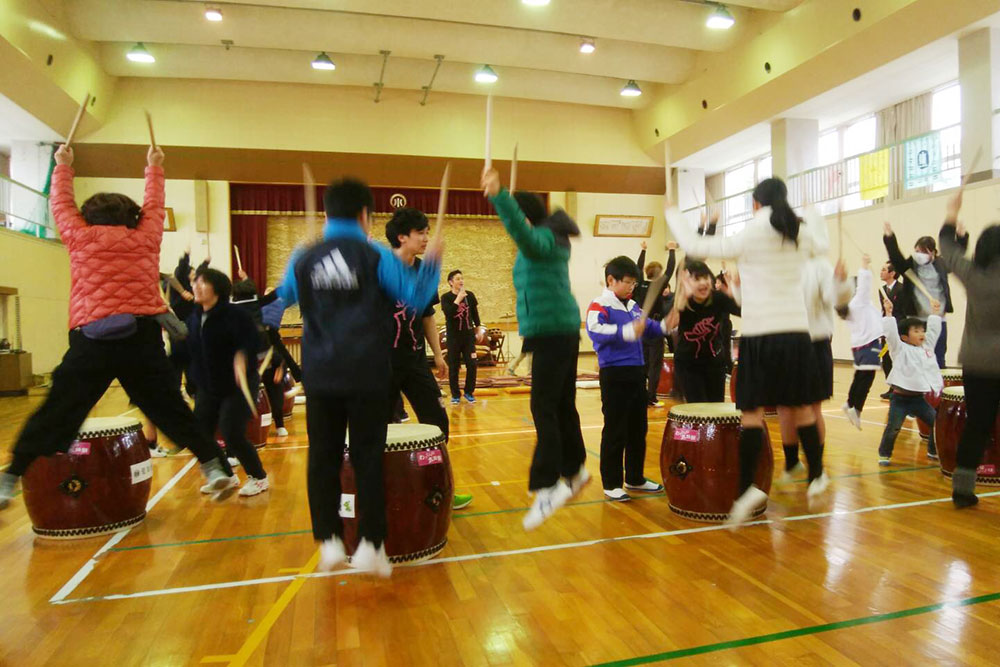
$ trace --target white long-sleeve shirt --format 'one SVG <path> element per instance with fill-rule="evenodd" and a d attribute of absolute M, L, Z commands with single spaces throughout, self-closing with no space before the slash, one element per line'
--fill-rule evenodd
<path fill-rule="evenodd" d="M 891 316 L 883 318 L 882 323 L 884 332 L 893 364 L 892 369 L 887 379 L 888 384 L 908 391 L 923 393 L 930 391 L 939 395 L 943 388 L 943 379 L 935 356 L 935 346 L 941 332 L 941 317 L 931 314 L 926 323 L 926 336 L 921 348 L 904 342 L 899 337 L 897 321 Z"/>
<path fill-rule="evenodd" d="M 872 294 L 873 275 L 869 269 L 859 268 L 857 275 L 857 286 L 855 292 L 848 305 L 848 322 L 851 334 L 851 348 L 857 348 L 863 346 L 883 336 L 882 320 L 879 308 L 875 305 Z"/>
<path fill-rule="evenodd" d="M 813 342 L 831 339 L 834 333 L 835 321 L 835 307 L 847 303 L 851 296 L 850 286 L 847 282 L 837 281 L 834 277 L 834 269 L 827 257 L 812 257 L 806 264 L 803 271 L 803 290 L 806 302 L 810 336 Z"/>
<path fill-rule="evenodd" d="M 700 236 L 682 217 L 676 206 L 666 210 L 666 219 L 674 236 L 685 251 L 694 256 L 736 260 L 741 279 L 742 305 L 741 332 L 743 336 L 758 336 L 780 333 L 810 333 L 803 283 L 803 268 L 811 256 L 826 254 L 828 246 L 824 233 L 817 233 L 825 223 L 816 213 L 807 211 L 805 223 L 801 226 L 797 244 L 786 239 L 770 225 L 771 207 L 761 207 L 742 231 L 732 236 Z"/>

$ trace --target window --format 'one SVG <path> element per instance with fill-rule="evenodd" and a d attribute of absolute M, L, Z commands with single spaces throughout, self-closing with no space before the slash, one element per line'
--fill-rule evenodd
<path fill-rule="evenodd" d="M 725 196 L 728 197 L 744 191 L 752 189 L 755 185 L 755 164 L 753 160 L 726 171 L 724 184 Z"/>
<path fill-rule="evenodd" d="M 932 96 L 932 130 L 937 130 L 961 123 L 961 90 L 959 84 L 954 84 L 934 92 Z"/>
<path fill-rule="evenodd" d="M 766 155 L 757 161 L 757 181 L 758 183 L 772 176 L 772 159 L 770 155 Z"/>
<path fill-rule="evenodd" d="M 942 163 L 942 178 L 931 185 L 931 192 L 958 187 L 962 178 L 961 157 L 961 87 L 956 83 L 933 93 L 932 100 L 931 124 L 933 130 L 940 130 L 940 140 Z"/>
<path fill-rule="evenodd" d="M 857 121 L 848 126 L 844 132 L 843 139 L 843 155 L 848 158 L 875 150 L 876 146 L 876 120 L 874 116 Z"/>
<path fill-rule="evenodd" d="M 836 163 L 840 160 L 840 141 L 839 130 L 834 129 L 820 135 L 818 154 L 819 166 L 824 166 Z"/>

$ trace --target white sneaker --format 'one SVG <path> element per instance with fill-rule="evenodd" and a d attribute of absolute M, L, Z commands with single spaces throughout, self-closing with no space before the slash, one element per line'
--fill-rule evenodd
<path fill-rule="evenodd" d="M 306 397 L 303 395 L 299 395 L 294 398 L 294 405 L 304 405 L 306 402 Z"/>
<path fill-rule="evenodd" d="M 612 490 L 605 489 L 604 492 L 605 497 L 611 500 L 621 502 L 629 501 L 632 498 L 625 492 L 623 488 L 610 489 Z"/>
<path fill-rule="evenodd" d="M 260 479 L 248 477 L 239 491 L 239 496 L 247 497 L 257 495 L 269 489 L 269 481 L 267 477 Z"/>
<path fill-rule="evenodd" d="M 800 460 L 791 470 L 787 470 L 782 473 L 779 482 L 780 485 L 785 486 L 793 484 L 796 480 L 806 473 L 806 470 Z"/>
<path fill-rule="evenodd" d="M 324 572 L 332 571 L 335 567 L 346 560 L 346 552 L 342 540 L 336 536 L 324 541 L 320 545 L 320 560 L 317 567 L 319 571 Z"/>
<path fill-rule="evenodd" d="M 807 497 L 812 498 L 818 496 L 825 492 L 829 485 L 829 479 L 825 471 L 819 477 L 810 482 L 807 491 Z"/>
<path fill-rule="evenodd" d="M 371 542 L 365 539 L 362 539 L 351 559 L 351 566 L 361 571 L 372 572 L 381 577 L 386 578 L 390 576 L 392 572 L 392 566 L 385 552 L 384 542 L 377 551 Z"/>
<path fill-rule="evenodd" d="M 768 497 L 763 491 L 754 485 L 751 485 L 750 488 L 735 501 L 732 507 L 728 518 L 724 524 L 733 528 L 745 522 L 751 517 L 752 513 L 766 501 Z"/>
<path fill-rule="evenodd" d="M 627 483 L 625 485 L 626 489 L 653 493 L 663 491 L 664 487 L 660 484 L 646 478 L 642 485 L 631 485 Z"/>
<path fill-rule="evenodd" d="M 572 491 L 566 483 L 560 480 L 554 486 L 538 490 L 535 494 L 535 499 L 532 506 L 523 519 L 523 526 L 526 531 L 535 529 L 560 508 L 572 497 Z"/>
<path fill-rule="evenodd" d="M 584 465 L 582 464 L 577 474 L 569 479 L 569 484 L 571 491 L 571 498 L 576 497 L 591 480 L 591 475 Z"/>
<path fill-rule="evenodd" d="M 850 423 L 855 426 L 858 430 L 862 430 L 860 414 L 856 408 L 850 408 L 846 402 L 842 407 L 843 412 Z"/>
<path fill-rule="evenodd" d="M 240 466 L 240 461 L 235 457 L 228 457 L 228 461 L 231 467 L 235 468 Z"/>
<path fill-rule="evenodd" d="M 219 493 L 230 490 L 239 486 L 239 479 L 237 475 L 227 477 L 223 472 L 220 478 L 215 479 L 211 479 L 204 485 L 200 489 L 201 493 L 208 494 Z"/>
<path fill-rule="evenodd" d="M 276 436 L 279 437 L 285 437 L 289 435 L 289 434 L 286 428 L 282 427 L 278 427 L 276 430 Z"/>
<path fill-rule="evenodd" d="M 284 396 L 289 398 L 296 397 L 301 393 L 303 389 L 301 383 L 296 383 L 293 387 L 284 393 Z"/>

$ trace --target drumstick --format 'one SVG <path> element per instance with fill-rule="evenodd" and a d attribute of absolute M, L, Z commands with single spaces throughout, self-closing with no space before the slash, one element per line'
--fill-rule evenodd
<path fill-rule="evenodd" d="M 653 306 L 658 296 L 659 296 L 668 277 L 665 272 L 663 272 L 652 281 L 645 296 L 642 311 L 641 321 L 646 321 Z"/>
<path fill-rule="evenodd" d="M 842 218 L 842 207 L 839 199 L 838 202 L 837 218 L 838 236 L 838 258 L 843 259 L 843 238 L 844 236 Z"/>
<path fill-rule="evenodd" d="M 315 181 L 311 169 L 307 163 L 303 163 L 304 202 L 306 219 L 306 237 L 309 241 L 315 239 L 315 221 L 317 209 Z"/>
<path fill-rule="evenodd" d="M 72 124 L 65 143 L 65 147 L 70 147 L 76 132 L 84 114 L 91 97 L 88 91 L 76 115 Z"/>
<path fill-rule="evenodd" d="M 961 183 L 960 190 L 964 190 L 969 180 L 977 167 L 982 154 L 982 147 L 980 144 L 970 164 L 970 168 L 963 178 Z"/>
<path fill-rule="evenodd" d="M 235 256 L 237 261 L 238 271 L 241 272 L 243 271 L 240 254 L 238 246 L 234 244 L 233 249 L 234 247 Z"/>
<path fill-rule="evenodd" d="M 152 147 L 156 149 L 157 145 L 155 139 L 151 117 L 151 116 L 148 110 L 144 110 L 145 115 L 147 123 Z"/>
<path fill-rule="evenodd" d="M 450 174 L 450 161 L 446 165 L 442 178 L 436 224 L 432 240 L 432 247 L 436 247 L 439 243 L 442 236 L 447 206 L 448 190 Z"/>
<path fill-rule="evenodd" d="M 487 96 L 486 119 L 485 144 L 485 167 L 487 170 L 492 168 L 491 148 L 493 107 L 492 92 Z"/>
<path fill-rule="evenodd" d="M 509 191 L 512 193 L 516 191 L 517 162 L 518 148 L 518 144 L 516 141 L 513 153 L 510 172 L 510 184 Z"/>
<path fill-rule="evenodd" d="M 930 300 L 936 301 L 937 299 L 931 295 L 925 286 L 920 280 L 913 269 L 907 269 L 904 274 L 907 278 L 913 282 L 915 287 L 917 288 Z"/>
<path fill-rule="evenodd" d="M 274 346 L 270 346 L 267 351 L 263 360 L 259 367 L 258 371 L 258 375 L 262 376 L 265 370 L 269 365 L 272 359 Z"/>
<path fill-rule="evenodd" d="M 863 249 L 861 247 L 845 229 L 844 235 L 854 246 L 861 254 L 865 254 L 866 251 Z"/>
<path fill-rule="evenodd" d="M 664 165 L 665 173 L 665 195 L 668 204 L 672 203 L 672 192 L 671 163 L 671 154 L 668 140 L 664 142 L 664 157 L 665 161 Z"/>
<path fill-rule="evenodd" d="M 247 379 L 244 372 L 238 375 L 238 382 L 242 393 L 249 407 L 254 418 L 257 418 L 259 415 L 256 408 L 256 404 L 250 393 Z"/>

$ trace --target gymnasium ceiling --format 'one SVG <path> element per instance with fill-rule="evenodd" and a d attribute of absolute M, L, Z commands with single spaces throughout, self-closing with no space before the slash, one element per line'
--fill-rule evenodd
<path fill-rule="evenodd" d="M 418 92 L 432 80 L 438 54 L 445 56 L 432 85 L 432 91 L 479 94 L 489 89 L 499 96 L 627 108 L 640 107 L 652 94 L 630 99 L 618 93 L 627 80 L 635 78 L 645 94 L 688 81 L 698 69 L 699 54 L 724 51 L 800 4 L 803 0 L 727 0 L 725 4 L 737 21 L 730 30 L 711 30 L 704 25 L 715 5 L 683 0 L 552 0 L 547 6 L 533 7 L 516 0 L 234 0 L 219 2 L 180 0 L 40 0 L 63 17 L 74 38 L 91 45 L 103 69 L 112 76 L 243 80 L 371 87 L 373 99 L 383 65 L 382 50 L 391 52 L 385 65 L 383 97 L 401 90 Z M 143 42 L 156 59 L 154 64 L 131 63 L 124 55 L 137 42 Z M 474 72 L 488 63 L 501 78 L 490 86 L 474 82 Z M 309 63 L 324 50 L 338 66 L 335 71 L 313 70 Z M 218 7 L 224 16 L 220 23 L 205 20 L 205 7 Z M 583 38 L 595 40 L 596 52 L 583 55 L 578 49 Z"/>

